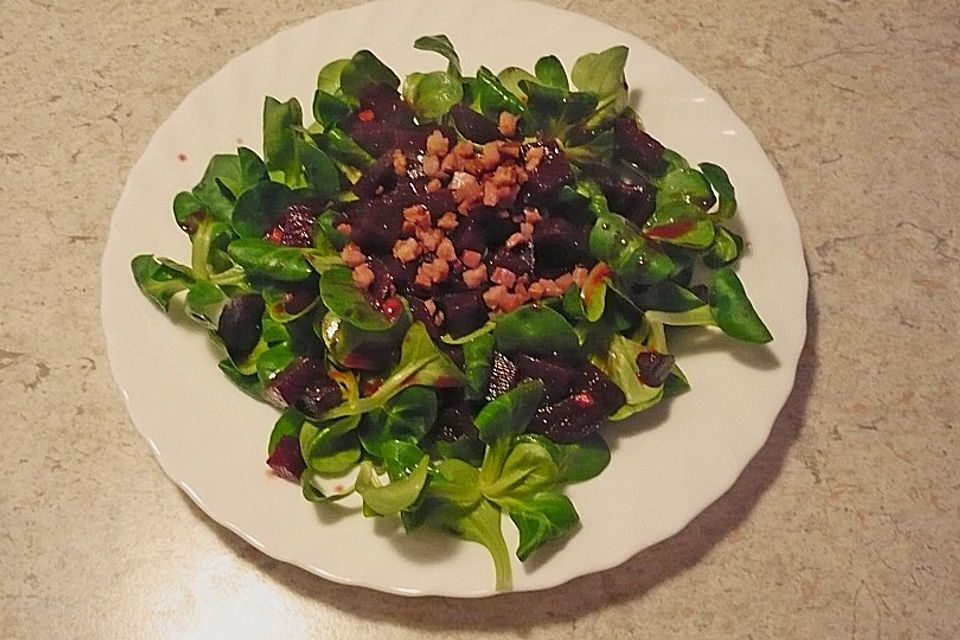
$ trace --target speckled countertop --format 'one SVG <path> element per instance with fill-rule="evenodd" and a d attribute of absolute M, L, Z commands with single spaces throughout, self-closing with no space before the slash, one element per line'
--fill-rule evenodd
<path fill-rule="evenodd" d="M 50 2 L 6 0 L 0 13 L 0 257 L 0 436 L 4 445 L 0 479 L 0 637 L 143 638 L 474 638 L 650 637 L 655 638 L 955 638 L 960 636 L 960 243 L 956 230 L 956 188 L 960 167 L 960 4 L 946 1 L 660 2 L 566 2 L 567 7 L 626 29 L 672 56 L 721 93 L 753 130 L 780 172 L 800 222 L 811 276 L 808 337 L 795 388 L 765 447 L 730 491 L 679 534 L 614 569 L 549 591 L 477 601 L 410 600 L 332 584 L 262 555 L 205 517 L 162 473 L 128 418 L 108 369 L 99 317 L 99 263 L 110 216 L 129 170 L 158 125 L 190 91 L 229 59 L 286 26 L 349 2 Z"/>

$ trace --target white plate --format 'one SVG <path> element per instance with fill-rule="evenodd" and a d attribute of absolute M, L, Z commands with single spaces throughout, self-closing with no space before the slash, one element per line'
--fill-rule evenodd
<path fill-rule="evenodd" d="M 309 112 L 317 70 L 326 62 L 368 47 L 400 74 L 443 67 L 440 56 L 411 48 L 416 36 L 445 32 L 453 40 L 467 70 L 517 65 L 530 69 L 539 56 L 554 53 L 569 67 L 580 54 L 624 43 L 631 48 L 626 73 L 648 131 L 693 162 L 713 161 L 727 168 L 737 189 L 742 227 L 750 247 L 739 270 L 747 290 L 776 339 L 769 347 L 748 346 L 721 338 L 677 342 L 679 359 L 694 390 L 628 424 L 613 425 L 605 431 L 614 451 L 611 465 L 596 479 L 568 490 L 582 517 L 582 529 L 544 562 L 514 563 L 514 590 L 544 589 L 588 573 L 610 568 L 679 530 L 730 487 L 764 441 L 793 384 L 796 363 L 804 341 L 807 280 L 798 229 L 778 176 L 752 134 L 716 93 L 675 62 L 629 34 L 581 16 L 535 4 L 498 0 L 448 3 L 374 3 L 324 15 L 280 33 L 228 63 L 216 75 L 192 92 L 156 133 L 130 175 L 114 214 L 103 260 L 102 315 L 113 374 L 126 397 L 129 413 L 167 474 L 212 518 L 264 552 L 328 579 L 406 595 L 482 596 L 491 594 L 494 581 L 491 560 L 481 546 L 429 534 L 407 536 L 390 524 L 311 505 L 301 499 L 299 488 L 271 475 L 264 463 L 266 441 L 277 412 L 242 395 L 216 368 L 217 355 L 203 332 L 162 315 L 139 293 L 130 274 L 129 260 L 138 253 L 155 253 L 188 262 L 189 243 L 173 222 L 170 206 L 174 194 L 195 184 L 212 153 L 230 152 L 240 143 L 259 149 L 262 100 L 268 94 L 283 99 L 296 95 Z M 517 540 L 510 521 L 504 518 L 508 543 Z"/>

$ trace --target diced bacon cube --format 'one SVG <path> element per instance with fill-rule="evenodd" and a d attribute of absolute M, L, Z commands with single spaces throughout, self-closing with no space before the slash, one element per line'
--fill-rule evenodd
<path fill-rule="evenodd" d="M 436 254 L 439 259 L 449 262 L 455 260 L 456 260 L 456 251 L 452 242 L 447 238 L 443 238 L 438 245 L 436 249 Z"/>
<path fill-rule="evenodd" d="M 465 266 L 471 269 L 477 268 L 480 264 L 482 259 L 482 254 L 478 252 L 470 250 L 466 250 L 461 254 L 461 259 Z"/>
<path fill-rule="evenodd" d="M 354 283 L 362 290 L 366 290 L 373 284 L 375 277 L 373 271 L 366 262 L 355 267 L 352 272 L 352 278 Z"/>
<path fill-rule="evenodd" d="M 504 286 L 509 289 L 513 287 L 516 282 L 516 274 L 508 269 L 501 267 L 496 267 L 491 276 L 491 281 Z"/>
<path fill-rule="evenodd" d="M 426 150 L 428 155 L 437 156 L 442 156 L 447 154 L 449 149 L 449 141 L 439 130 L 435 130 L 426 138 Z"/>
<path fill-rule="evenodd" d="M 397 259 L 404 263 L 408 263 L 416 259 L 422 253 L 422 248 L 416 239 L 412 238 L 400 239 L 394 244 L 392 252 Z"/>
<path fill-rule="evenodd" d="M 498 308 L 502 299 L 507 293 L 506 286 L 498 285 L 489 288 L 483 294 L 484 301 L 487 307 L 494 310 Z"/>
<path fill-rule="evenodd" d="M 517 116 L 507 111 L 504 111 L 500 113 L 498 121 L 498 128 L 501 134 L 505 137 L 512 137 L 516 134 Z"/>
<path fill-rule="evenodd" d="M 487 269 L 485 265 L 463 271 L 463 280 L 468 288 L 473 289 L 481 285 L 487 281 Z"/>
<path fill-rule="evenodd" d="M 449 211 L 451 212 L 446 212 L 441 216 L 437 222 L 437 227 L 446 231 L 450 231 L 456 228 L 459 224 L 456 213 Z"/>
<path fill-rule="evenodd" d="M 341 252 L 341 257 L 348 266 L 354 267 L 365 262 L 367 257 L 363 254 L 358 245 L 349 241 Z"/>

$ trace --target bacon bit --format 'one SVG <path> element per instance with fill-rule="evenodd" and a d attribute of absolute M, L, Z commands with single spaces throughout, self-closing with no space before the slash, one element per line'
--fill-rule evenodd
<path fill-rule="evenodd" d="M 449 264 L 443 260 L 438 259 L 428 263 L 424 263 L 419 266 L 415 279 L 415 283 L 426 287 L 430 287 L 434 283 L 445 281 L 449 274 Z"/>
<path fill-rule="evenodd" d="M 441 162 L 440 168 L 443 172 L 450 173 L 461 170 L 463 167 L 463 158 L 460 157 L 453 153 L 448 153 Z"/>
<path fill-rule="evenodd" d="M 539 300 L 544 296 L 545 292 L 544 286 L 542 285 L 540 281 L 538 281 L 531 284 L 528 291 L 531 298 L 535 300 Z"/>
<path fill-rule="evenodd" d="M 528 222 L 524 222 L 520 224 L 520 233 L 526 237 L 531 238 L 533 234 L 534 230 L 534 225 Z"/>
<path fill-rule="evenodd" d="M 417 204 L 403 209 L 403 215 L 404 221 L 412 223 L 415 226 L 422 229 L 429 229 L 431 225 L 431 220 L 428 210 L 422 205 Z"/>
<path fill-rule="evenodd" d="M 480 160 L 480 164 L 484 170 L 491 171 L 500 164 L 501 160 L 499 150 L 499 146 L 503 143 L 498 141 L 492 141 L 483 145 Z"/>
<path fill-rule="evenodd" d="M 394 256 L 403 263 L 408 263 L 414 260 L 421 254 L 422 250 L 421 245 L 413 238 L 405 238 L 407 239 L 398 240 L 393 247 L 392 252 Z"/>
<path fill-rule="evenodd" d="M 582 288 L 585 282 L 589 272 L 586 268 L 582 267 L 576 267 L 573 271 L 571 275 L 574 281 L 578 286 Z"/>
<path fill-rule="evenodd" d="M 506 313 L 513 311 L 524 303 L 523 299 L 520 295 L 507 293 L 501 298 L 499 306 L 500 310 Z"/>
<path fill-rule="evenodd" d="M 512 249 L 522 244 L 526 244 L 529 239 L 520 233 L 513 233 L 507 240 L 505 244 L 507 249 Z"/>
<path fill-rule="evenodd" d="M 494 184 L 492 181 L 485 181 L 483 185 L 483 202 L 485 206 L 494 207 L 499 203 L 500 199 L 499 189 Z"/>
<path fill-rule="evenodd" d="M 474 176 L 461 172 L 454 175 L 454 180 L 451 185 L 455 184 L 458 186 L 451 186 L 455 200 L 459 203 L 458 210 L 465 215 L 473 205 L 483 198 L 483 189 Z M 459 181 L 456 176 L 460 176 Z"/>
<path fill-rule="evenodd" d="M 366 290 L 373 284 L 375 277 L 373 271 L 366 262 L 357 266 L 353 269 L 352 276 L 353 281 L 361 290 Z"/>
<path fill-rule="evenodd" d="M 372 122 L 375 118 L 375 112 L 371 109 L 363 109 L 358 114 L 358 119 L 363 122 Z"/>
<path fill-rule="evenodd" d="M 434 178 L 427 183 L 426 187 L 426 191 L 431 194 L 439 191 L 442 187 L 440 180 L 436 178 Z"/>
<path fill-rule="evenodd" d="M 363 254 L 358 245 L 349 241 L 341 252 L 341 257 L 348 266 L 355 267 L 366 261 L 366 256 Z"/>
<path fill-rule="evenodd" d="M 496 267 L 491 276 L 491 280 L 496 283 L 507 287 L 508 289 L 513 288 L 516 282 L 516 274 L 508 269 L 501 267 Z"/>
<path fill-rule="evenodd" d="M 457 156 L 464 159 L 473 158 L 475 155 L 476 151 L 473 143 L 467 140 L 463 140 L 455 145 L 452 152 Z"/>
<path fill-rule="evenodd" d="M 471 289 L 476 288 L 487 281 L 487 269 L 485 265 L 479 265 L 481 266 L 463 271 L 463 280 L 466 286 Z"/>
<path fill-rule="evenodd" d="M 536 170 L 543 158 L 545 151 L 543 147 L 533 147 L 528 149 L 525 155 L 525 169 L 529 172 Z"/>
<path fill-rule="evenodd" d="M 470 250 L 465 250 L 461 256 L 462 263 L 470 269 L 475 269 L 481 264 L 482 258 L 482 254 L 478 252 Z"/>
<path fill-rule="evenodd" d="M 526 223 L 535 224 L 542 220 L 542 216 L 536 208 L 528 207 L 523 210 L 524 215 L 524 219 Z"/>
<path fill-rule="evenodd" d="M 541 279 L 539 282 L 543 284 L 544 290 L 544 295 L 547 297 L 555 297 L 559 296 L 563 293 L 560 288 L 555 281 L 548 279 Z"/>
<path fill-rule="evenodd" d="M 348 236 L 352 233 L 352 226 L 348 223 L 341 223 L 336 226 L 336 230 L 341 233 Z"/>
<path fill-rule="evenodd" d="M 417 238 L 425 250 L 429 252 L 433 252 L 436 251 L 440 243 L 445 237 L 442 230 L 437 229 L 431 230 L 423 230 L 417 229 Z"/>
<path fill-rule="evenodd" d="M 516 134 L 517 116 L 507 111 L 504 111 L 500 113 L 498 121 L 498 128 L 501 134 L 505 137 L 512 137 Z"/>
<path fill-rule="evenodd" d="M 426 138 L 426 151 L 428 155 L 435 156 L 443 156 L 447 154 L 449 149 L 449 140 L 442 134 L 440 130 L 435 130 Z"/>
<path fill-rule="evenodd" d="M 437 222 L 437 227 L 446 231 L 451 231 L 457 227 L 459 223 L 458 222 L 456 212 L 448 211 L 441 216 Z"/>
<path fill-rule="evenodd" d="M 447 238 L 443 238 L 440 242 L 436 250 L 436 254 L 439 259 L 449 262 L 456 260 L 456 251 L 452 242 Z"/>
<path fill-rule="evenodd" d="M 562 291 L 566 291 L 574 282 L 572 274 L 568 273 L 555 279 L 556 284 Z"/>
<path fill-rule="evenodd" d="M 398 149 L 394 150 L 392 155 L 394 171 L 397 176 L 401 176 L 406 173 L 407 167 L 406 159 L 403 153 Z"/>
<path fill-rule="evenodd" d="M 495 310 L 500 306 L 501 301 L 507 294 L 507 288 L 501 285 L 497 285 L 488 289 L 483 294 L 483 298 L 485 303 L 490 309 Z"/>
<path fill-rule="evenodd" d="M 512 165 L 502 165 L 497 168 L 492 177 L 491 180 L 495 186 L 500 187 L 517 185 L 517 180 L 516 167 Z"/>
<path fill-rule="evenodd" d="M 436 303 L 431 297 L 423 301 L 424 306 L 429 314 L 430 316 L 435 316 L 437 312 Z"/>
<path fill-rule="evenodd" d="M 519 158 L 521 150 L 521 146 L 519 142 L 506 142 L 499 147 L 499 153 L 515 160 Z"/>
<path fill-rule="evenodd" d="M 428 155 L 423 157 L 422 166 L 424 174 L 432 178 L 436 178 L 441 174 L 440 167 L 440 159 L 437 157 L 432 155 Z"/>

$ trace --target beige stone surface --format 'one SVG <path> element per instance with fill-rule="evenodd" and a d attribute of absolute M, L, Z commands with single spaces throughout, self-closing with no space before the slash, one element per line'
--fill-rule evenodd
<path fill-rule="evenodd" d="M 0 423 L 0 637 L 21 638 L 479 638 L 960 638 L 960 294 L 960 240 L 956 232 L 960 152 L 960 5 L 949 0 L 656 2 L 567 2 L 568 7 L 628 30 L 674 57 L 722 94 L 750 126 L 780 171 L 801 226 L 811 276 L 810 333 L 794 391 L 764 448 L 731 491 L 676 536 L 613 569 L 543 593 L 508 595 L 482 601 L 410 600 L 329 583 L 265 557 L 207 518 L 164 476 L 130 422 L 108 369 L 99 317 L 99 262 L 113 208 L 129 170 L 156 128 L 189 91 L 235 55 L 284 27 L 348 2 L 109 2 L 4 0 L 0 6 Z"/>

